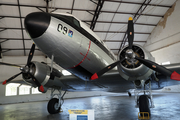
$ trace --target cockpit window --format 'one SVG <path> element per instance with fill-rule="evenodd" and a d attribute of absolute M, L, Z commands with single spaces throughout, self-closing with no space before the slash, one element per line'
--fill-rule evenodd
<path fill-rule="evenodd" d="M 78 27 L 80 27 L 80 24 L 78 20 L 71 16 L 68 16 L 56 14 L 52 14 L 52 16 L 58 19 L 62 20 L 63 19 L 68 21 L 72 23 Z"/>
<path fill-rule="evenodd" d="M 80 27 L 79 21 L 74 18 L 73 21 L 73 22 L 76 26 Z"/>

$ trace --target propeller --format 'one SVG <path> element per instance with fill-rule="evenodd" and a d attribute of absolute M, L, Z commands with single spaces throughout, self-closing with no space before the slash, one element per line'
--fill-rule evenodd
<path fill-rule="evenodd" d="M 100 72 L 95 73 L 91 76 L 90 80 L 94 80 L 99 78 L 101 76 L 108 71 L 112 69 L 120 63 L 126 59 L 124 58 L 120 60 L 114 63 L 113 63 L 99 71 Z M 134 37 L 134 33 L 133 20 L 131 16 L 128 21 L 128 27 L 127 31 L 128 33 L 128 37 L 129 49 L 132 49 L 133 41 Z"/>
<path fill-rule="evenodd" d="M 127 28 L 128 35 L 128 39 L 129 49 L 133 49 L 132 48 L 134 37 L 134 28 L 133 21 L 132 17 L 129 17 L 128 24 L 128 30 Z"/>
<path fill-rule="evenodd" d="M 38 87 L 41 92 L 44 92 L 44 88 L 43 87 L 35 77 L 30 73 L 29 74 L 35 83 Z"/>
<path fill-rule="evenodd" d="M 163 66 L 159 65 L 156 63 L 152 61 L 141 58 L 136 55 L 132 56 L 132 60 L 134 58 L 139 61 L 146 66 L 155 71 L 163 74 L 167 76 L 168 76 L 172 77 L 170 78 L 174 80 L 179 80 L 180 82 L 180 75 L 176 72 L 175 71 L 173 72 L 169 70 Z M 128 23 L 128 39 L 129 49 L 133 50 L 132 49 L 133 42 L 134 36 L 134 29 L 133 24 L 133 20 L 130 16 Z"/>
<path fill-rule="evenodd" d="M 35 44 L 33 42 L 33 44 L 29 53 L 29 54 L 26 66 L 29 65 L 33 57 L 35 48 Z"/>
<path fill-rule="evenodd" d="M 101 76 L 108 71 L 112 69 L 120 63 L 125 60 L 125 58 L 123 59 L 111 64 L 108 66 L 104 68 L 98 72 L 92 75 L 90 79 L 91 80 L 97 79 Z"/>
<path fill-rule="evenodd" d="M 180 76 L 177 72 L 173 71 L 175 72 L 171 71 L 163 66 L 159 65 L 156 63 L 149 60 L 143 59 L 139 57 L 135 56 L 137 57 L 134 58 L 138 60 L 146 66 L 155 71 L 163 74 L 164 75 L 169 76 L 171 79 L 180 81 Z"/>
<path fill-rule="evenodd" d="M 110 70 L 126 59 L 135 59 L 137 60 L 146 66 L 155 71 L 171 77 L 171 79 L 180 81 L 180 74 L 179 74 L 176 72 L 175 71 L 173 72 L 163 66 L 159 65 L 156 63 L 152 61 L 148 60 L 142 58 L 137 56 L 132 49 L 134 37 L 134 29 L 133 20 L 131 16 L 128 21 L 128 30 L 127 28 L 128 36 L 128 45 L 129 43 L 128 50 L 126 52 L 126 57 L 120 61 L 118 61 L 104 68 L 98 72 L 92 75 L 90 79 L 91 80 L 97 79 L 97 78 L 101 76 L 106 72 Z"/>
<path fill-rule="evenodd" d="M 12 80 L 21 74 L 23 73 L 21 72 L 13 76 L 7 80 L 5 80 L 2 84 L 4 85 Z"/>
<path fill-rule="evenodd" d="M 22 67 L 18 65 L 8 63 L 0 62 L 1 65 L 6 65 L 15 67 L 19 67 L 21 71 L 21 72 L 13 76 L 7 80 L 6 80 L 1 84 L 5 85 L 6 84 L 18 76 L 24 73 L 30 75 L 36 85 L 37 85 L 41 92 L 44 92 L 44 88 L 43 87 L 35 77 L 30 73 L 29 66 L 33 57 L 35 48 L 35 44 L 33 43 L 32 47 L 31 47 L 29 55 L 27 61 L 27 65 L 26 63 L 25 67 Z"/>
<path fill-rule="evenodd" d="M 180 82 L 180 75 L 176 72 L 175 71 L 173 72 L 169 70 L 163 66 L 159 65 L 156 63 L 152 61 L 141 58 L 136 55 L 131 54 L 133 55 L 129 58 L 133 59 L 133 58 L 139 61 L 146 66 L 155 71 L 163 74 L 167 76 L 168 76 L 172 77 L 170 78 L 174 80 L 179 80 Z M 128 31 L 127 29 L 128 33 L 128 38 L 129 50 L 130 48 L 132 52 L 133 52 L 132 48 L 134 36 L 134 29 L 133 20 L 130 16 L 128 23 Z"/>

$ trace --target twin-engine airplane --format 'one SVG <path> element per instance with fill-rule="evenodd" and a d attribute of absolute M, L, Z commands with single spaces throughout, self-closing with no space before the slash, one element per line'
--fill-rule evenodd
<path fill-rule="evenodd" d="M 33 86 L 38 87 L 41 92 L 45 93 L 50 88 L 52 88 L 51 100 L 49 101 L 47 109 L 50 114 L 58 113 L 62 105 L 63 97 L 65 93 L 61 95 L 61 90 L 66 91 L 84 91 L 101 90 L 111 92 L 124 92 L 134 88 L 139 89 L 145 94 L 139 95 L 135 94 L 136 104 L 139 108 L 140 112 L 150 112 L 150 107 L 153 107 L 152 94 L 148 94 L 147 92 L 151 93 L 151 89 L 160 89 L 166 86 L 178 84 L 180 79 L 180 75 L 176 72 L 180 72 L 180 64 L 175 64 L 167 66 L 162 66 L 155 63 L 152 55 L 141 46 L 133 44 L 134 34 L 133 19 L 129 17 L 128 26 L 128 46 L 124 47 L 119 53 L 117 59 L 111 51 L 105 46 L 104 42 L 99 39 L 97 35 L 78 19 L 72 15 L 68 14 L 53 14 L 38 12 L 28 14 L 24 22 L 26 31 L 34 42 L 30 51 L 26 66 L 22 67 L 18 65 L 0 62 L 0 64 L 5 65 L 20 67 L 21 72 L 8 79 L 3 82 L 3 85 L 9 82 L 19 75 L 21 74 L 25 82 L 29 83 Z M 52 61 L 50 66 L 44 63 L 32 61 L 35 48 L 35 43 L 41 51 L 49 57 Z M 73 74 L 73 76 L 63 76 L 62 73 L 53 67 L 53 61 L 60 66 Z M 52 98 L 55 96 L 54 91 L 59 90 L 58 98 Z M 131 95 L 130 91 L 128 95 Z"/>

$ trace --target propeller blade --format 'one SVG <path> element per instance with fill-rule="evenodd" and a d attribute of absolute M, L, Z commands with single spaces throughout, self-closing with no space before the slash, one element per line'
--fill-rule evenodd
<path fill-rule="evenodd" d="M 157 72 L 164 74 L 166 76 L 170 76 L 171 78 L 171 79 L 180 81 L 180 75 L 176 72 L 175 71 L 173 72 L 169 70 L 163 66 L 159 65 L 156 63 L 149 60 L 143 59 L 139 57 L 135 56 L 137 57 L 134 58 L 138 60 L 146 66 Z"/>
<path fill-rule="evenodd" d="M 128 24 L 128 30 L 127 28 L 128 35 L 128 39 L 129 49 L 133 49 L 132 48 L 134 37 L 134 31 L 133 18 L 131 17 L 129 17 Z"/>
<path fill-rule="evenodd" d="M 41 92 L 44 92 L 44 88 L 43 87 L 35 77 L 30 73 L 27 73 L 30 75 L 34 82 L 38 87 Z"/>
<path fill-rule="evenodd" d="M 13 76 L 7 80 L 6 80 L 1 84 L 4 85 L 12 80 L 21 74 L 23 73 L 21 72 Z"/>
<path fill-rule="evenodd" d="M 123 59 L 111 64 L 108 66 L 104 68 L 98 72 L 92 75 L 90 79 L 91 80 L 97 79 L 98 78 L 108 71 L 112 69 L 116 66 L 118 65 L 116 64 L 118 64 L 125 60 L 125 58 Z"/>
<path fill-rule="evenodd" d="M 1 65 L 4 65 L 16 67 L 20 68 L 21 66 L 13 64 L 8 63 L 0 62 Z"/>
<path fill-rule="evenodd" d="M 26 66 L 27 64 L 28 66 L 31 61 L 33 57 L 35 48 L 35 44 L 33 42 L 33 44 L 30 51 L 27 62 Z"/>

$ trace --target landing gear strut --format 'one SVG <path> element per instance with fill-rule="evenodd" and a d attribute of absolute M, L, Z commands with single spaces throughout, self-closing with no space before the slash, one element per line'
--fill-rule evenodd
<path fill-rule="evenodd" d="M 52 89 L 51 92 L 51 98 L 49 102 L 48 103 L 47 107 L 48 111 L 50 114 L 54 114 L 59 113 L 60 110 L 63 103 L 64 103 L 64 99 L 63 98 L 66 93 L 66 90 L 62 96 L 61 91 L 62 93 L 61 89 L 58 89 L 59 94 L 54 94 L 54 91 L 57 89 Z M 52 98 L 55 96 L 59 97 L 57 98 Z"/>
<path fill-rule="evenodd" d="M 152 95 L 151 86 L 151 81 L 148 82 L 149 86 L 146 84 L 143 85 L 142 83 L 143 86 L 144 86 L 144 90 L 139 90 L 135 89 L 134 91 L 135 97 L 136 106 L 134 107 L 139 107 L 139 111 L 142 112 L 148 112 L 150 117 L 151 112 L 150 114 L 150 108 L 154 108 L 155 107 L 154 104 Z M 145 95 L 140 95 L 138 94 L 142 93 Z M 148 114 L 144 114 L 144 116 L 148 116 Z M 145 90 L 147 86 L 147 88 L 150 88 L 146 90 Z M 141 82 L 143 83 L 145 82 Z"/>
<path fill-rule="evenodd" d="M 129 90 L 128 93 L 129 97 L 131 97 L 131 92 Z"/>

